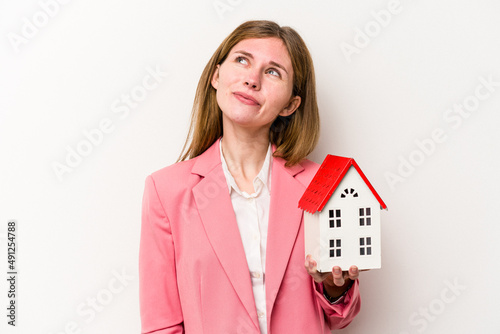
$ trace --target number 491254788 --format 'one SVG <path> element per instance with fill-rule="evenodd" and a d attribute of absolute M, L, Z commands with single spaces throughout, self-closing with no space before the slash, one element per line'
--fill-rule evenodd
<path fill-rule="evenodd" d="M 9 221 L 7 231 L 8 229 L 8 237 L 7 235 L 8 243 L 7 242 L 8 250 L 8 258 L 9 270 L 15 270 L 15 264 L 16 260 L 15 256 L 16 254 L 15 250 L 16 242 L 16 222 L 14 221 Z"/>

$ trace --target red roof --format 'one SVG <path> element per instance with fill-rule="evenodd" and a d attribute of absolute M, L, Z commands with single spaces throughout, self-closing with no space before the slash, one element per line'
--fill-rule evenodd
<path fill-rule="evenodd" d="M 322 210 L 332 195 L 351 166 L 354 166 L 357 171 L 380 204 L 382 209 L 387 209 L 387 207 L 368 180 L 355 161 L 351 158 L 329 155 L 328 154 L 319 169 L 299 201 L 299 208 L 300 208 L 311 213 Z"/>

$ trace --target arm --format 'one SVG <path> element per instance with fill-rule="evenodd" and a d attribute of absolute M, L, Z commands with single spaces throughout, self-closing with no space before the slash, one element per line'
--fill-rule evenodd
<path fill-rule="evenodd" d="M 358 279 L 359 273 L 356 266 L 352 266 L 348 272 L 342 272 L 339 267 L 334 267 L 330 273 L 319 273 L 316 269 L 317 265 L 315 261 L 308 255 L 306 259 L 305 266 L 308 272 L 314 280 L 316 298 L 324 312 L 327 323 L 331 330 L 343 328 L 347 326 L 360 311 L 360 304 L 359 283 Z M 340 298 L 332 303 L 324 296 L 325 289 L 328 295 L 334 299 L 339 296 Z"/>
<path fill-rule="evenodd" d="M 154 182 L 151 176 L 147 176 L 146 180 L 142 206 L 142 219 L 139 256 L 139 278 L 140 310 L 142 327 L 141 334 L 147 334 L 151 333 L 158 334 L 184 334 L 183 323 L 183 317 L 177 287 L 174 247 L 170 224 L 158 196 Z"/>

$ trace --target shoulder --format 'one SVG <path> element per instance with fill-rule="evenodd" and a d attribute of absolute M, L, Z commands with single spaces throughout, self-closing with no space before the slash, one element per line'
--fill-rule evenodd
<path fill-rule="evenodd" d="M 175 196 L 175 194 L 183 194 L 192 190 L 200 181 L 204 177 L 208 174 L 215 168 L 220 165 L 220 153 L 218 149 L 217 141 L 204 152 L 200 155 L 185 161 L 181 161 L 158 170 L 152 173 L 148 176 L 148 180 L 152 181 L 158 191 L 158 193 L 167 196 Z"/>
<path fill-rule="evenodd" d="M 307 187 L 317 172 L 320 166 L 320 165 L 308 159 L 305 159 L 299 163 L 304 168 L 303 172 L 299 173 L 297 176 L 302 182 L 306 187 Z"/>
<path fill-rule="evenodd" d="M 308 159 L 305 159 L 300 162 L 300 164 L 303 168 L 304 166 L 304 172 L 310 174 L 312 173 L 313 175 L 316 173 L 320 166 L 321 165 Z"/>
<path fill-rule="evenodd" d="M 145 183 L 146 191 L 156 193 L 162 202 L 167 203 L 189 191 L 200 182 L 200 176 L 196 174 L 192 173 L 193 166 L 195 165 L 197 158 L 194 158 L 189 160 L 178 162 L 155 171 L 146 177 Z"/>
<path fill-rule="evenodd" d="M 300 183 L 307 187 L 320 167 L 320 165 L 308 159 L 304 159 L 299 163 L 295 165 L 286 168 L 282 159 L 280 165 Z M 276 158 L 279 159 L 281 158 Z"/>
<path fill-rule="evenodd" d="M 191 172 L 197 158 L 192 159 L 178 162 L 160 169 L 151 173 L 151 177 L 156 183 L 173 182 L 178 182 L 185 179 L 192 174 Z"/>

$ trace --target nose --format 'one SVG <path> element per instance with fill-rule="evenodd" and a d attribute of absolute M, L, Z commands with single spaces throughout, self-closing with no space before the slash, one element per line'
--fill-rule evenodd
<path fill-rule="evenodd" d="M 257 83 L 254 81 L 248 80 L 245 82 L 245 86 L 255 89 L 257 88 Z"/>
<path fill-rule="evenodd" d="M 249 88 L 257 90 L 260 89 L 260 74 L 256 71 L 249 70 L 249 71 L 245 80 L 244 85 Z"/>

